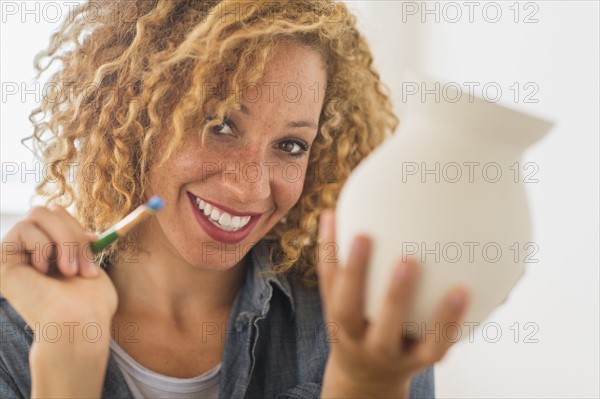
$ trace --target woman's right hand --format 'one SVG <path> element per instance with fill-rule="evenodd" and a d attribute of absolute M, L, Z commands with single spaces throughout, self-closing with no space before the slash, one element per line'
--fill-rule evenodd
<path fill-rule="evenodd" d="M 81 319 L 98 319 L 109 323 L 116 310 L 117 298 L 116 290 L 105 272 L 94 263 L 90 245 L 95 238 L 93 233 L 86 232 L 76 219 L 60 206 L 53 205 L 48 208 L 36 207 L 10 230 L 2 240 L 2 259 L 0 267 L 1 284 L 0 291 L 32 329 L 35 323 L 62 322 L 69 322 Z M 55 262 L 57 271 L 51 276 L 47 273 Z"/>
<path fill-rule="evenodd" d="M 0 265 L 0 292 L 34 332 L 35 338 L 29 354 L 32 382 L 32 395 L 37 396 L 87 397 L 100 395 L 106 363 L 108 359 L 111 320 L 117 308 L 117 292 L 107 274 L 94 263 L 90 243 L 95 240 L 95 235 L 84 230 L 74 217 L 61 207 L 54 205 L 48 208 L 36 207 L 10 230 L 2 240 L 2 257 Z M 57 270 L 53 273 L 47 273 L 55 263 Z M 57 364 L 57 359 L 63 359 Z"/>

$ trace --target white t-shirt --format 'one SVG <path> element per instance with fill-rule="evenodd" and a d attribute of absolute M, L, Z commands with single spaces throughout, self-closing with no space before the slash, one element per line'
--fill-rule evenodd
<path fill-rule="evenodd" d="M 198 376 L 190 378 L 178 378 L 166 376 L 147 369 L 136 361 L 130 356 L 111 338 L 110 344 L 110 348 L 132 394 L 135 399 L 154 398 L 179 398 L 183 399 L 214 398 L 218 398 L 220 379 L 221 362 L 214 368 Z"/>

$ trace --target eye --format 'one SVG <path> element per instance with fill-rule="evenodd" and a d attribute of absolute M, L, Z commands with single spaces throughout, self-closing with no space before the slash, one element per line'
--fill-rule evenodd
<path fill-rule="evenodd" d="M 287 139 L 280 142 L 277 147 L 281 150 L 287 153 L 287 155 L 293 158 L 299 158 L 305 156 L 309 149 L 309 145 L 303 141 L 298 139 Z M 225 136 L 232 135 L 235 128 L 234 124 L 230 119 L 225 118 L 222 123 L 218 124 L 211 128 L 212 133 L 218 136 Z M 209 116 L 207 120 L 213 119 Z"/>
<path fill-rule="evenodd" d="M 308 150 L 309 146 L 305 142 L 298 140 L 286 140 L 280 143 L 279 148 L 288 153 L 289 157 L 298 158 L 305 156 Z"/>
<path fill-rule="evenodd" d="M 233 133 L 231 126 L 231 122 L 227 119 L 226 118 L 223 122 L 215 126 L 211 129 L 213 133 L 218 134 L 223 134 L 227 135 Z"/>

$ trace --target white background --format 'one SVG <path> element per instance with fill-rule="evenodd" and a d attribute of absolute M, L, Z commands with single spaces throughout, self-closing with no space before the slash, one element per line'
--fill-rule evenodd
<path fill-rule="evenodd" d="M 527 152 L 523 160 L 537 163 L 539 183 L 527 185 L 534 221 L 539 263 L 529 265 L 527 273 L 514 290 L 506 303 L 488 318 L 487 323 L 497 323 L 502 335 L 493 343 L 493 334 L 476 333 L 474 339 L 461 341 L 436 368 L 437 397 L 599 397 L 599 259 L 598 255 L 599 107 L 599 6 L 597 1 L 475 2 L 454 2 L 348 1 L 358 15 L 359 23 L 372 46 L 377 65 L 394 98 L 397 110 L 401 110 L 401 71 L 408 67 L 425 73 L 443 82 L 478 82 L 480 88 L 491 82 L 503 89 L 499 103 L 551 119 L 557 124 L 546 137 Z M 1 112 L 2 200 L 2 235 L 29 206 L 29 195 L 41 172 L 25 174 L 20 164 L 16 175 L 7 175 L 13 165 L 32 159 L 18 141 L 31 131 L 26 117 L 38 100 L 34 94 L 24 95 L 21 84 L 29 85 L 33 76 L 32 60 L 35 53 L 46 46 L 51 30 L 58 28 L 56 9 L 44 5 L 50 3 L 61 4 L 65 16 L 68 2 L 27 2 L 27 8 L 36 11 L 23 15 L 23 3 L 2 1 L 1 56 L 2 106 Z M 9 15 L 6 3 L 12 3 L 20 9 L 16 15 Z M 13 84 L 20 86 L 18 94 L 7 94 Z M 519 99 L 515 100 L 515 81 L 520 91 Z"/>

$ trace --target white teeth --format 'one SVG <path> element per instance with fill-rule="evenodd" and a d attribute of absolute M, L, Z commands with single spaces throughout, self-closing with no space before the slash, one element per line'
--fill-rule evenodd
<path fill-rule="evenodd" d="M 227 213 L 223 213 L 218 220 L 219 224 L 223 226 L 230 226 L 230 224 L 232 217 Z"/>
<path fill-rule="evenodd" d="M 215 225 L 220 228 L 227 231 L 239 230 L 248 224 L 251 218 L 250 216 L 241 217 L 239 216 L 233 216 L 215 207 L 196 197 L 195 201 L 197 205 L 207 218 L 210 221 Z"/>

